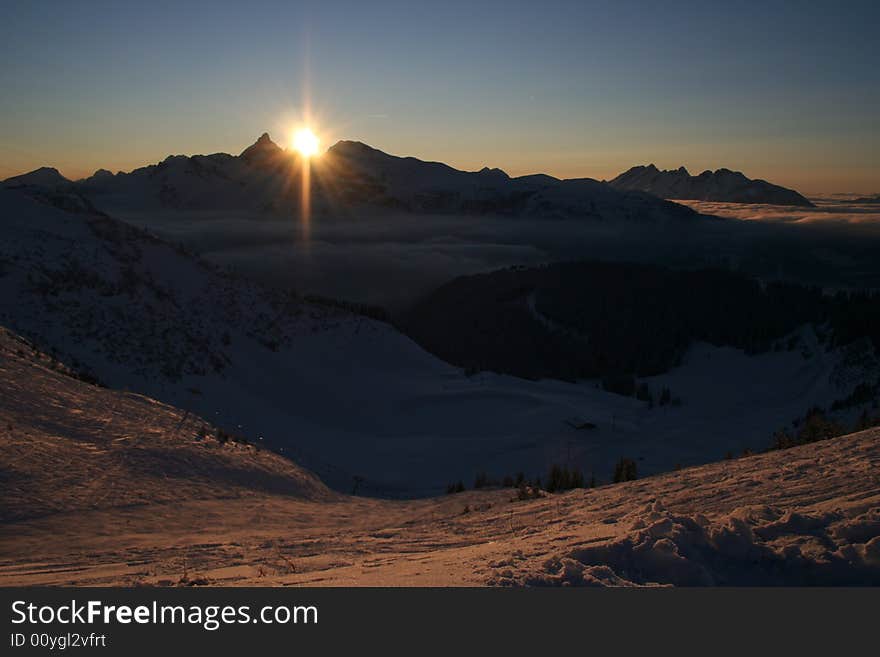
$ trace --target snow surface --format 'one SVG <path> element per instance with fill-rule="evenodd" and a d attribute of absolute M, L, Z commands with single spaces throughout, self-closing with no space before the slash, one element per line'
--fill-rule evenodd
<path fill-rule="evenodd" d="M 616 461 L 624 455 L 636 459 L 642 474 L 715 460 L 730 452 L 768 447 L 774 431 L 802 416 L 809 407 L 847 396 L 858 382 L 877 375 L 870 352 L 857 359 L 862 370 L 842 373 L 848 354 L 824 351 L 808 326 L 799 333 L 800 348 L 750 357 L 736 350 L 697 345 L 679 369 L 648 381 L 655 390 L 667 385 L 682 406 L 649 409 L 644 403 L 600 390 L 597 383 L 532 382 L 491 374 L 469 376 L 428 354 L 389 325 L 334 308 L 307 303 L 288 294 L 219 272 L 141 231 L 92 212 L 69 213 L 13 190 L 0 192 L 0 321 L 78 370 L 84 369 L 113 388 L 132 390 L 188 410 L 294 458 L 338 490 L 350 490 L 356 477 L 363 479 L 362 492 L 386 496 L 414 496 L 436 493 L 458 479 L 469 483 L 481 471 L 497 478 L 523 471 L 528 476 L 544 475 L 552 463 L 570 465 L 607 482 Z M 574 416 L 598 425 L 594 430 L 574 429 L 568 422 Z"/>
<path fill-rule="evenodd" d="M 318 214 L 334 216 L 369 208 L 394 209 L 405 212 L 519 216 L 538 218 L 567 218 L 600 223 L 673 224 L 700 220 L 696 213 L 642 192 L 620 191 L 592 179 L 561 180 L 545 175 L 511 178 L 499 169 L 485 168 L 476 172 L 460 171 L 441 163 L 390 155 L 357 141 L 341 141 L 310 163 L 312 210 Z M 209 155 L 171 156 L 157 164 L 108 176 L 104 171 L 69 186 L 115 217 L 130 212 L 173 210 L 192 211 L 254 212 L 288 216 L 299 213 L 303 162 L 298 157 L 277 147 L 265 133 L 238 157 L 222 153 Z"/>
<path fill-rule="evenodd" d="M 405 502 L 334 495 L 296 464 L 262 449 L 199 435 L 207 421 L 140 395 L 105 389 L 73 379 L 62 366 L 13 335 L 0 330 L 0 514 L 12 539 L 0 541 L 0 585 L 446 585 L 542 586 L 880 585 L 880 428 L 805 446 L 701 466 L 626 483 L 520 501 L 513 489 L 475 491 Z"/>

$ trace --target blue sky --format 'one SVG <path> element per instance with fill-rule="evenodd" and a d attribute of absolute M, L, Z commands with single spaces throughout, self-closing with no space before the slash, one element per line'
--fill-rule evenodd
<path fill-rule="evenodd" d="M 880 10 L 875 2 L 460 2 L 252 2 L 4 2 L 0 38 L 0 177 L 52 164 L 74 178 L 100 167 L 125 170 L 178 153 L 238 152 L 266 130 L 283 144 L 308 107 L 325 147 L 340 138 L 359 139 L 388 152 L 444 161 L 464 169 L 498 165 L 514 175 L 541 171 L 565 177 L 610 177 L 631 165 L 652 162 L 667 168 L 685 165 L 694 172 L 724 166 L 811 192 L 880 191 L 880 53 L 877 44 Z"/>

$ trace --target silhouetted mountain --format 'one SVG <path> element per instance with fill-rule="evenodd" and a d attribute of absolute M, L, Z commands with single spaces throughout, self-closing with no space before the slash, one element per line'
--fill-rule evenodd
<path fill-rule="evenodd" d="M 561 180 L 544 174 L 512 178 L 500 169 L 485 168 L 475 172 L 460 171 L 444 164 L 394 156 L 355 141 L 341 141 L 310 162 L 312 212 L 320 216 L 367 208 L 404 212 L 518 216 L 538 218 L 571 218 L 598 222 L 663 224 L 670 221 L 695 220 L 701 216 L 691 210 L 638 191 L 619 191 L 606 184 L 590 179 Z M 159 163 L 114 175 L 104 170 L 73 184 L 59 176 L 36 172 L 8 180 L 53 186 L 66 182 L 102 210 L 111 214 L 169 209 L 179 211 L 248 211 L 292 214 L 300 210 L 302 163 L 298 155 L 277 146 L 266 133 L 238 156 L 220 153 L 210 155 L 170 156 Z"/>
<path fill-rule="evenodd" d="M 653 163 L 646 166 L 636 166 L 621 174 L 608 183 L 618 190 L 640 190 L 666 199 L 683 199 L 724 202 L 753 203 L 813 207 L 812 203 L 796 191 L 779 186 L 760 179 L 752 180 L 741 173 L 722 168 L 713 172 L 707 170 L 696 176 L 691 176 L 685 167 L 674 170 L 659 170 Z"/>
<path fill-rule="evenodd" d="M 55 168 L 49 167 L 42 167 L 33 171 L 9 178 L 3 181 L 4 186 L 28 186 L 47 187 L 51 188 L 60 186 L 71 183 Z"/>
<path fill-rule="evenodd" d="M 114 174 L 110 171 L 105 169 L 98 169 L 89 177 L 78 181 L 79 185 L 99 184 L 108 181 L 113 178 Z"/>
<path fill-rule="evenodd" d="M 416 158 L 392 156 L 360 142 L 341 141 L 329 149 L 324 159 L 316 169 L 317 178 L 325 183 L 321 190 L 334 190 L 323 198 L 328 201 L 342 199 L 350 203 L 374 205 L 416 212 L 529 216 L 537 218 L 577 218 L 599 221 L 659 223 L 698 218 L 696 213 L 679 211 L 675 204 L 659 203 L 652 196 L 637 192 L 621 192 L 593 179 L 562 180 L 542 174 L 512 178 L 500 169 L 484 168 L 476 172 L 460 171 L 442 163 L 422 161 Z"/>
<path fill-rule="evenodd" d="M 244 150 L 238 157 L 242 159 L 251 162 L 258 160 L 276 157 L 280 155 L 285 151 L 272 141 L 268 133 L 263 133 L 256 142 Z"/>

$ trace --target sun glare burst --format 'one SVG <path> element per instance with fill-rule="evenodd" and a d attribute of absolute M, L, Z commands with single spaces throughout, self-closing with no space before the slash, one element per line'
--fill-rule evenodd
<path fill-rule="evenodd" d="M 293 148 L 305 157 L 311 157 L 318 154 L 319 146 L 319 139 L 309 128 L 304 128 L 296 131 L 292 141 Z"/>

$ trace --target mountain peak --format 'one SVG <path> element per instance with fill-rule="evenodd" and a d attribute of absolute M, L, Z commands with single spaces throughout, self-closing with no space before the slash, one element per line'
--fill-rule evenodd
<path fill-rule="evenodd" d="M 264 132 L 253 144 L 245 149 L 239 156 L 244 159 L 249 160 L 256 158 L 262 158 L 268 156 L 276 155 L 282 152 L 282 149 L 276 144 L 272 140 L 267 132 Z"/>
<path fill-rule="evenodd" d="M 706 170 L 693 177 L 683 165 L 675 170 L 659 170 L 652 164 L 645 166 L 636 166 L 621 174 L 609 182 L 612 187 L 625 191 L 643 191 L 665 199 L 689 199 L 706 201 L 748 203 L 759 203 L 811 207 L 813 203 L 795 191 L 759 179 L 751 180 L 742 173 L 725 168 L 720 168 L 714 171 Z"/>
<path fill-rule="evenodd" d="M 478 173 L 483 176 L 486 177 L 499 180 L 505 180 L 509 179 L 509 175 L 506 172 L 499 168 L 495 168 L 483 167 Z"/>
<path fill-rule="evenodd" d="M 47 186 L 55 186 L 65 184 L 70 182 L 54 167 L 41 167 L 30 172 L 9 178 L 2 182 L 6 185 L 22 185 Z"/>
<path fill-rule="evenodd" d="M 348 140 L 341 140 L 328 149 L 328 152 L 343 155 L 350 155 L 372 153 L 379 153 L 382 152 L 360 141 Z"/>

